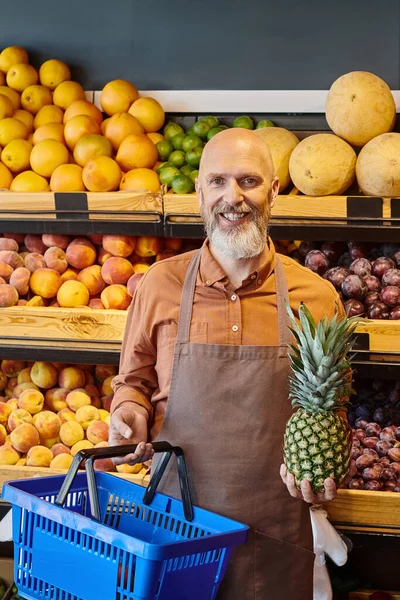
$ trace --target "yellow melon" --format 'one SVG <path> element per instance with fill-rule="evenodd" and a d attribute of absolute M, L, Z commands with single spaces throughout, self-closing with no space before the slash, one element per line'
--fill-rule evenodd
<path fill-rule="evenodd" d="M 291 155 L 289 163 L 290 176 L 294 184 L 303 194 L 313 196 L 340 195 L 353 183 L 355 176 L 356 155 L 352 147 L 340 138 L 328 133 L 312 135 L 304 139 L 296 146 Z"/>
<path fill-rule="evenodd" d="M 378 136 L 366 144 L 362 149 L 358 157 L 356 167 L 356 173 L 358 184 L 365 195 L 384 197 L 391 197 L 400 196 L 400 133 L 392 132 Z"/>
<path fill-rule="evenodd" d="M 299 141 L 295 134 L 283 128 L 275 127 L 264 127 L 266 128 L 257 129 L 256 133 L 262 137 L 267 144 L 270 150 L 274 165 L 275 173 L 278 177 L 280 181 L 280 191 L 283 191 L 288 185 L 290 181 L 289 166 L 290 157 L 295 147 L 298 145 Z"/>
<path fill-rule="evenodd" d="M 353 145 L 361 147 L 378 135 L 392 131 L 395 122 L 396 112 L 395 103 L 389 86 L 380 78 L 370 72 L 356 71 L 341 76 L 334 82 L 329 91 L 326 103 L 326 119 L 334 133 Z"/>

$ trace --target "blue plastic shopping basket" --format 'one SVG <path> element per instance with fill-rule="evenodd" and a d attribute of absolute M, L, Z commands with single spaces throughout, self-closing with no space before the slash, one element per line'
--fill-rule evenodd
<path fill-rule="evenodd" d="M 246 542 L 248 531 L 247 526 L 197 507 L 192 507 L 190 493 L 182 450 L 165 442 L 154 443 L 155 451 L 164 453 L 147 489 L 109 474 L 95 471 L 93 465 L 95 459 L 123 455 L 135 451 L 136 445 L 83 450 L 76 455 L 67 475 L 20 480 L 6 483 L 3 487 L 2 497 L 12 504 L 13 536 L 15 547 L 15 582 L 21 595 L 29 599 L 46 600 L 214 600 L 223 577 L 234 546 Z M 181 501 L 155 491 L 173 452 L 176 456 L 182 497 Z M 86 472 L 77 473 L 84 460 Z"/>

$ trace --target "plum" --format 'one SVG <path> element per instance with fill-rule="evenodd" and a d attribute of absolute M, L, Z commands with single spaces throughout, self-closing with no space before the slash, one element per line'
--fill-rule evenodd
<path fill-rule="evenodd" d="M 366 425 L 372 420 L 371 417 L 371 407 L 367 406 L 366 404 L 362 404 L 356 408 L 356 416 L 360 418 L 365 419 L 368 421 Z M 357 302 L 359 301 L 355 301 L 353 302 Z"/>
<path fill-rule="evenodd" d="M 369 306 L 377 302 L 380 302 L 380 297 L 379 292 L 373 291 L 372 292 L 368 292 L 364 299 L 364 305 L 368 311 Z"/>
<path fill-rule="evenodd" d="M 395 307 L 390 311 L 389 319 L 393 320 L 397 320 L 400 319 L 400 305 L 399 305 Z"/>
<path fill-rule="evenodd" d="M 366 468 L 362 471 L 362 475 L 363 479 L 367 481 L 370 480 L 379 480 L 381 476 L 384 469 L 379 463 L 375 463 L 372 467 L 368 467 Z"/>
<path fill-rule="evenodd" d="M 387 257 L 380 257 L 372 262 L 372 274 L 381 279 L 385 273 L 390 269 L 394 269 L 396 265 L 393 260 Z"/>
<path fill-rule="evenodd" d="M 360 418 L 355 421 L 355 425 L 357 429 L 365 430 L 368 425 L 368 422 L 364 419 Z"/>
<path fill-rule="evenodd" d="M 386 468 L 387 467 L 391 466 L 391 462 L 388 456 L 384 456 L 379 459 L 379 463 Z"/>
<path fill-rule="evenodd" d="M 366 468 L 372 467 L 375 461 L 374 460 L 372 456 L 361 454 L 355 461 L 356 468 L 362 471 Z"/>
<path fill-rule="evenodd" d="M 354 437 L 360 441 L 362 442 L 363 440 L 366 436 L 365 431 L 362 429 L 356 429 L 354 432 Z"/>
<path fill-rule="evenodd" d="M 367 250 L 365 246 L 364 245 L 357 242 L 349 242 L 348 244 L 350 257 L 351 257 L 353 261 L 360 258 L 366 258 L 367 254 Z"/>
<path fill-rule="evenodd" d="M 382 479 L 387 480 L 395 480 L 396 478 L 396 474 L 394 470 L 390 467 L 386 467 L 382 472 Z"/>
<path fill-rule="evenodd" d="M 369 305 L 367 312 L 368 318 L 373 319 L 389 319 L 390 311 L 388 307 L 385 303 L 378 301 Z"/>
<path fill-rule="evenodd" d="M 325 277 L 336 289 L 340 290 L 343 282 L 349 274 L 349 271 L 343 267 L 334 267 L 325 272 Z"/>
<path fill-rule="evenodd" d="M 400 448 L 393 448 L 388 451 L 388 455 L 390 459 L 394 462 L 400 462 Z"/>
<path fill-rule="evenodd" d="M 340 256 L 344 250 L 345 246 L 343 243 L 337 242 L 327 241 L 322 244 L 320 249 L 326 256 L 331 264 L 337 264 Z"/>
<path fill-rule="evenodd" d="M 348 485 L 349 489 L 361 490 L 364 489 L 364 481 L 363 479 L 359 477 L 355 477 L 350 481 Z"/>
<path fill-rule="evenodd" d="M 400 267 L 400 250 L 398 250 L 392 257 L 393 261 L 394 259 L 395 264 L 399 269 Z"/>
<path fill-rule="evenodd" d="M 395 286 L 400 287 L 400 270 L 395 268 L 393 269 L 388 269 L 384 274 L 382 277 L 382 284 L 384 287 L 389 286 Z"/>
<path fill-rule="evenodd" d="M 374 463 L 379 461 L 380 460 L 381 460 L 377 451 L 371 448 L 364 448 L 363 451 L 363 455 L 366 455 L 372 457 Z"/>
<path fill-rule="evenodd" d="M 387 397 L 387 402 L 392 405 L 396 405 L 400 400 L 400 390 L 396 389 L 392 389 L 389 393 Z M 393 431 L 393 432 L 395 436 L 396 430 L 396 426 L 388 428 Z"/>
<path fill-rule="evenodd" d="M 343 293 L 346 297 L 358 300 L 362 300 L 366 296 L 368 289 L 366 284 L 363 279 L 356 275 L 349 275 L 342 284 L 341 289 Z"/>
<path fill-rule="evenodd" d="M 382 483 L 376 480 L 370 480 L 366 482 L 364 488 L 365 490 L 374 491 L 379 491 L 382 489 L 383 485 Z"/>
<path fill-rule="evenodd" d="M 375 449 L 376 448 L 376 444 L 379 442 L 379 438 L 374 436 L 370 436 L 372 437 L 366 437 L 362 440 L 362 444 L 366 447 L 371 449 Z"/>
<path fill-rule="evenodd" d="M 302 241 L 298 249 L 298 250 L 300 254 L 303 258 L 311 251 L 315 249 L 316 249 L 316 245 L 314 242 L 310 241 Z"/>
<path fill-rule="evenodd" d="M 397 478 L 399 479 L 400 477 L 400 463 L 398 462 L 392 462 L 391 467 L 395 473 Z"/>
<path fill-rule="evenodd" d="M 347 252 L 343 254 L 342 254 L 340 258 L 339 257 L 338 265 L 348 269 L 353 261 L 353 260 L 348 252 Z"/>
<path fill-rule="evenodd" d="M 368 275 L 364 277 L 363 276 L 364 281 L 366 284 L 369 291 L 369 292 L 374 291 L 380 291 L 381 287 L 381 283 L 379 279 L 375 276 L 373 275 Z"/>
<path fill-rule="evenodd" d="M 352 446 L 350 453 L 351 458 L 354 460 L 358 459 L 362 454 L 361 448 Z"/>
<path fill-rule="evenodd" d="M 381 457 L 387 456 L 389 451 L 393 448 L 393 446 L 391 442 L 383 440 L 380 440 L 376 445 L 376 450 Z"/>
<path fill-rule="evenodd" d="M 390 286 L 385 287 L 381 290 L 380 294 L 380 298 L 383 303 L 390 307 L 394 307 L 400 305 L 400 288 L 391 284 Z"/>
<path fill-rule="evenodd" d="M 367 277 L 365 276 L 371 275 L 371 271 L 372 267 L 370 261 L 365 258 L 358 258 L 352 262 L 349 268 L 350 274 L 355 274 L 362 278 Z"/>
<path fill-rule="evenodd" d="M 389 257 L 392 258 L 392 257 L 396 252 L 400 250 L 400 245 L 395 243 L 391 243 L 387 242 L 389 243 L 384 243 L 381 248 L 381 252 L 385 257 Z"/>
<path fill-rule="evenodd" d="M 367 425 L 367 426 L 365 430 L 366 432 L 366 436 L 369 437 L 379 436 L 381 432 L 381 426 L 377 423 L 372 422 Z"/>
<path fill-rule="evenodd" d="M 355 316 L 364 316 L 365 312 L 364 306 L 363 303 L 358 300 L 352 299 L 348 300 L 344 302 L 344 307 L 346 314 L 349 318 Z"/>
<path fill-rule="evenodd" d="M 400 427 L 397 427 L 395 433 L 396 438 L 399 442 L 400 440 Z"/>
<path fill-rule="evenodd" d="M 384 482 L 383 491 L 388 491 L 393 492 L 396 490 L 397 486 L 396 482 L 391 480 L 389 480 Z M 377 597 L 376 600 L 379 600 L 379 597 Z M 382 597 L 382 600 L 383 600 L 384 597 Z M 390 598 L 390 596 L 387 597 Z"/>
<path fill-rule="evenodd" d="M 327 258 L 324 253 L 319 250 L 312 250 L 305 256 L 305 266 L 314 272 L 320 275 L 326 272 L 329 267 L 329 262 Z"/>
<path fill-rule="evenodd" d="M 395 431 L 390 427 L 384 427 L 386 428 L 382 429 L 379 435 L 381 441 L 382 440 L 392 442 L 396 440 L 396 438 Z"/>

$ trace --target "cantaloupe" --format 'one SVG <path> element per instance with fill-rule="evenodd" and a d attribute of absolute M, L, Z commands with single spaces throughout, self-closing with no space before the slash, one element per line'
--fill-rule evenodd
<path fill-rule="evenodd" d="M 275 168 L 275 173 L 278 177 L 280 181 L 280 191 L 283 191 L 288 185 L 290 181 L 289 166 L 289 162 L 292 152 L 299 142 L 299 140 L 294 133 L 283 128 L 275 127 L 264 127 L 266 128 L 257 129 L 255 132 L 262 137 L 269 147 Z"/>
<path fill-rule="evenodd" d="M 363 147 L 358 157 L 356 167 L 356 173 L 358 184 L 365 195 L 376 196 L 391 197 L 400 195 L 400 133 L 387 133 L 376 137 Z"/>
<path fill-rule="evenodd" d="M 302 140 L 292 152 L 289 163 L 290 176 L 294 184 L 303 194 L 313 196 L 340 195 L 353 183 L 355 176 L 356 154 L 352 147 L 340 138 L 331 133 L 312 135 Z"/>
<path fill-rule="evenodd" d="M 377 136 L 391 131 L 395 123 L 396 111 L 395 103 L 389 86 L 379 77 L 369 72 L 357 71 L 340 76 L 333 84 L 328 94 L 326 105 L 326 120 L 334 133 L 353 145 L 361 147 Z"/>

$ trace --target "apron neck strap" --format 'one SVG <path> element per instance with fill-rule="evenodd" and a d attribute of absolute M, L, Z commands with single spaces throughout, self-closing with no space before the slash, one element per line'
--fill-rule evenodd
<path fill-rule="evenodd" d="M 190 328 L 197 277 L 201 258 L 201 249 L 199 249 L 192 258 L 187 271 L 183 286 L 178 325 L 177 340 L 178 343 L 188 343 L 190 336 Z M 275 274 L 275 280 L 277 301 L 278 323 L 278 345 L 286 347 L 291 341 L 291 333 L 289 329 L 290 324 L 290 320 L 285 307 L 285 300 L 288 301 L 289 297 L 287 283 L 283 267 L 280 258 L 276 255 Z"/>

